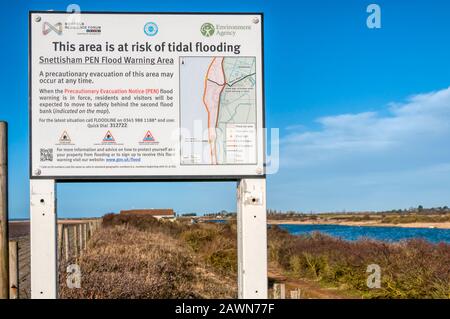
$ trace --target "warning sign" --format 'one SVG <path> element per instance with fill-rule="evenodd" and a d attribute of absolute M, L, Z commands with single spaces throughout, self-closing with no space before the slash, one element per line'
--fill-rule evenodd
<path fill-rule="evenodd" d="M 254 176 L 264 176 L 264 134 L 262 30 L 263 18 L 261 14 L 206 14 L 105 13 L 77 13 L 75 22 L 72 12 L 40 12 L 29 14 L 30 108 L 31 154 L 30 166 L 31 178 L 80 179 L 87 180 L 106 177 L 114 179 L 140 178 L 145 179 L 235 179 Z"/>
<path fill-rule="evenodd" d="M 155 139 L 150 131 L 147 131 L 147 132 L 143 139 L 143 142 L 155 142 Z"/>
<path fill-rule="evenodd" d="M 115 140 L 113 136 L 110 131 L 107 131 L 107 132 L 104 137 L 103 139 L 103 143 L 115 143 Z"/>
<path fill-rule="evenodd" d="M 62 144 L 71 144 L 71 139 L 68 134 L 67 131 L 64 131 L 59 139 L 59 143 Z"/>

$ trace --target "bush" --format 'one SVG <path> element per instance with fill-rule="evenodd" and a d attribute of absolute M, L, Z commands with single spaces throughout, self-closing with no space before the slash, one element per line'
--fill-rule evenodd
<path fill-rule="evenodd" d="M 65 284 L 65 272 L 62 272 L 61 281 L 61 298 L 110 298 L 114 299 L 135 298 L 200 298 L 199 292 L 194 290 L 195 275 L 194 264 L 192 258 L 177 247 L 172 245 L 163 245 L 164 241 L 168 241 L 167 237 L 151 234 L 134 229 L 126 229 L 121 227 L 102 229 L 92 238 L 89 249 L 85 251 L 79 262 L 82 273 L 82 289 L 68 289 Z M 160 244 L 151 244 L 159 241 Z"/>
<path fill-rule="evenodd" d="M 237 253 L 236 249 L 227 249 L 225 250 L 215 251 L 206 257 L 207 264 L 208 263 L 218 271 L 225 274 L 233 274 L 237 272 Z"/>
<path fill-rule="evenodd" d="M 217 237 L 217 233 L 215 230 L 211 229 L 193 229 L 195 230 L 190 230 L 183 233 L 182 237 L 195 252 L 198 252 L 205 245 L 211 242 L 216 235 Z"/>
<path fill-rule="evenodd" d="M 385 298 L 450 298 L 450 244 L 434 244 L 421 240 L 409 240 L 394 244 L 371 240 L 345 241 L 317 233 L 305 236 L 294 236 L 281 229 L 272 226 L 269 230 L 269 260 L 274 263 L 293 276 L 301 276 L 332 284 L 336 286 L 344 286 L 360 292 L 366 297 Z M 367 276 L 366 269 L 369 264 L 378 264 L 381 268 L 381 289 L 369 289 L 366 284 Z"/>

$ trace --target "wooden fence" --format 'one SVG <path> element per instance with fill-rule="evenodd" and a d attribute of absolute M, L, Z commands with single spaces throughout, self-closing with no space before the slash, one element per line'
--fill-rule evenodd
<path fill-rule="evenodd" d="M 58 260 L 60 261 L 60 265 L 67 264 L 71 261 L 81 257 L 88 246 L 88 242 L 97 229 L 101 226 L 101 219 L 93 220 L 86 222 L 78 222 L 74 223 L 62 222 L 58 224 Z"/>
<path fill-rule="evenodd" d="M 101 219 L 81 221 L 58 221 L 58 238 L 57 245 L 58 261 L 60 265 L 64 266 L 71 262 L 76 261 L 88 247 L 88 242 L 92 235 L 101 227 Z M 29 267 L 29 264 L 25 265 L 22 263 L 29 263 L 29 241 L 23 239 L 19 240 L 9 240 L 9 299 L 19 299 L 21 290 L 24 298 L 21 285 L 25 280 L 27 286 L 29 284 L 26 279 L 20 277 L 23 268 Z M 22 250 L 22 254 L 18 253 Z M 27 256 L 23 256 L 24 252 Z"/>
<path fill-rule="evenodd" d="M 281 283 L 274 283 L 273 288 L 273 299 L 287 299 L 286 292 L 286 288 L 285 284 Z M 301 291 L 298 287 L 297 289 L 291 290 L 289 295 L 289 299 L 301 299 Z"/>

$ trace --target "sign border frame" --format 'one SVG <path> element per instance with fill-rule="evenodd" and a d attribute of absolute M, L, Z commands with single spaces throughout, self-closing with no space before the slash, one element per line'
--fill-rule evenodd
<path fill-rule="evenodd" d="M 115 175 L 107 176 L 95 175 L 91 176 L 87 175 L 81 176 L 34 176 L 32 170 L 32 66 L 32 42 L 31 27 L 33 14 L 73 14 L 70 12 L 62 11 L 29 10 L 28 15 L 28 94 L 29 137 L 29 176 L 30 180 L 46 179 L 52 179 L 60 183 L 93 182 L 159 182 L 182 181 L 186 182 L 191 181 L 237 181 L 248 178 L 266 178 L 266 135 L 264 131 L 265 127 L 265 74 L 264 51 L 264 12 L 168 12 L 122 11 L 82 11 L 77 14 L 116 14 L 143 15 L 147 14 L 152 15 L 258 15 L 261 19 L 261 58 L 262 80 L 262 126 L 263 130 L 262 134 L 263 156 L 263 173 L 259 175 L 175 175 Z"/>

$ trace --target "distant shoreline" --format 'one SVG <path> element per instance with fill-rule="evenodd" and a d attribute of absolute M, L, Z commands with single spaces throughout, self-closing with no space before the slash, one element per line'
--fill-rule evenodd
<path fill-rule="evenodd" d="M 376 221 L 363 221 L 359 222 L 347 221 L 326 221 L 308 220 L 304 221 L 288 220 L 268 220 L 267 223 L 271 225 L 289 224 L 290 225 L 330 225 L 353 226 L 357 226 L 390 227 L 416 228 L 427 228 L 446 229 L 450 229 L 450 222 L 439 222 L 435 223 L 429 222 L 402 223 L 395 224 L 387 223 L 383 223 Z"/>
<path fill-rule="evenodd" d="M 306 220 L 302 221 L 294 220 L 272 220 L 268 219 L 266 224 L 273 225 L 285 224 L 288 225 L 330 225 L 353 226 L 358 226 L 365 227 L 363 226 L 382 227 L 399 227 L 406 228 L 445 229 L 450 229 L 450 222 L 424 222 L 402 223 L 382 223 L 379 221 L 351 221 L 317 220 Z M 65 223 L 69 223 L 78 222 L 91 219 L 97 219 L 95 218 L 88 218 L 84 219 L 64 220 L 59 220 L 59 222 Z M 9 223 L 12 224 L 28 224 L 29 220 L 10 220 Z"/>

